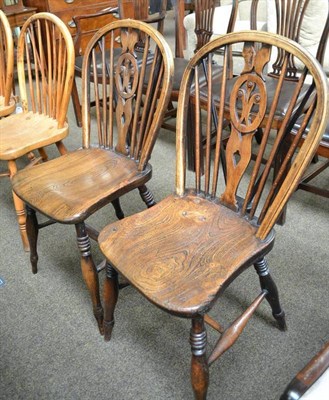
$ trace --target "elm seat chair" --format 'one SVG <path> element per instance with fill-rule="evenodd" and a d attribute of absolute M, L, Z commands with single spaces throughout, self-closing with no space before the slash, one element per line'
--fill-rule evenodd
<path fill-rule="evenodd" d="M 36 211 L 48 217 L 50 222 L 75 225 L 78 247 L 81 253 L 81 266 L 83 277 L 90 292 L 95 317 L 101 334 L 103 330 L 103 312 L 99 291 L 98 271 L 92 259 L 90 237 L 97 240 L 98 233 L 93 227 L 86 225 L 86 219 L 111 201 L 119 219 L 124 217 L 119 201 L 120 196 L 137 188 L 148 208 L 155 204 L 153 196 L 146 186 L 151 177 L 152 171 L 149 161 L 169 98 L 173 72 L 173 61 L 170 49 L 162 35 L 149 24 L 133 20 L 119 20 L 105 26 L 96 33 L 87 46 L 82 69 L 82 114 L 83 118 L 82 141 L 82 148 L 28 170 L 20 171 L 13 179 L 14 192 L 27 204 L 27 223 L 28 235 L 31 251 L 30 256 L 33 272 L 37 273 L 37 242 L 38 230 L 45 224 L 38 224 Z M 145 74 L 150 48 L 153 52 L 151 74 L 146 88 Z M 115 53 L 114 42 L 118 34 L 121 39 L 121 54 L 115 65 L 113 61 Z M 103 75 L 96 86 L 91 78 L 95 70 L 100 67 Z M 137 47 L 142 36 L 144 45 L 142 62 L 138 62 Z M 90 98 L 95 98 L 95 117 L 91 116 Z M 106 42 L 110 43 L 109 54 L 106 50 Z"/>
<path fill-rule="evenodd" d="M 264 298 L 268 301 L 280 329 L 286 329 L 284 312 L 281 307 L 276 286 L 269 272 L 266 256 L 273 248 L 275 235 L 273 227 L 287 201 L 296 188 L 303 173 L 316 151 L 329 117 L 329 99 L 327 78 L 314 58 L 296 43 L 278 35 L 254 31 L 243 31 L 228 34 L 207 44 L 199 50 L 189 63 L 184 73 L 178 105 L 176 144 L 176 192 L 150 209 L 109 225 L 102 230 L 99 236 L 100 247 L 107 260 L 107 276 L 104 286 L 104 316 L 105 340 L 110 339 L 114 322 L 114 311 L 118 296 L 117 283 L 117 273 L 121 274 L 148 300 L 168 313 L 193 320 L 190 338 L 192 354 L 191 371 L 192 385 L 196 399 L 205 399 L 209 380 L 209 366 L 235 342 L 246 324 Z M 312 103 L 308 113 L 303 115 L 306 123 L 313 117 L 309 133 L 301 149 L 295 157 L 296 143 L 292 145 L 274 182 L 270 177 L 271 165 L 286 134 L 295 124 L 296 91 L 291 93 L 291 102 L 274 142 L 269 133 L 275 113 L 276 104 L 268 105 L 266 85 L 264 81 L 264 68 L 268 62 L 273 46 L 282 49 L 284 60 L 292 54 L 305 64 L 305 70 L 300 79 L 299 86 L 303 83 L 306 74 L 310 74 L 314 80 Z M 225 184 L 220 172 L 220 150 L 225 122 L 225 102 L 220 100 L 218 112 L 218 129 L 216 148 L 212 147 L 211 134 L 214 124 L 211 114 L 214 79 L 209 80 L 207 90 L 209 100 L 207 116 L 201 125 L 199 66 L 206 60 L 210 77 L 212 73 L 214 52 L 224 50 L 223 75 L 218 77 L 221 89 L 220 98 L 228 96 L 229 64 L 230 45 L 244 43 L 243 53 L 245 64 L 230 93 L 231 132 L 226 147 L 226 159 L 227 175 Z M 261 292 L 244 312 L 226 330 L 208 314 L 217 299 L 234 279 L 248 267 L 254 265 L 260 280 Z M 191 92 L 195 96 L 196 106 L 195 121 L 196 131 L 195 172 L 187 174 L 186 157 L 187 115 Z M 251 163 L 252 139 L 265 116 L 269 115 L 255 163 Z M 210 355 L 206 355 L 207 334 L 205 328 L 205 321 L 222 334 Z M 205 157 L 201 158 L 201 145 L 199 139 L 206 136 Z M 268 152 L 268 160 L 265 165 L 261 162 L 264 152 Z M 242 117 L 237 109 L 242 103 Z M 253 105 L 255 113 L 249 113 Z"/>
<path fill-rule="evenodd" d="M 13 95 L 13 83 L 14 61 L 14 45 L 13 41 L 12 32 L 9 22 L 4 12 L 0 9 L 0 118 L 4 117 L 10 114 L 15 111 L 16 101 Z"/>
<path fill-rule="evenodd" d="M 64 23 L 55 15 L 48 13 L 38 13 L 29 18 L 22 27 L 17 46 L 17 67 L 20 95 L 23 111 L 19 114 L 12 114 L 0 120 L 0 160 L 8 162 L 9 175 L 11 180 L 17 171 L 16 160 L 23 156 L 28 155 L 35 150 L 39 150 L 42 160 L 46 160 L 47 156 L 44 147 L 55 143 L 61 155 L 67 152 L 62 140 L 68 135 L 69 130 L 66 118 L 73 79 L 74 69 L 74 48 L 72 38 Z M 26 231 L 26 218 L 24 210 L 24 203 L 13 192 L 13 198 L 23 244 L 25 250 L 29 249 Z M 41 160 L 37 158 L 31 161 L 35 163 Z"/>

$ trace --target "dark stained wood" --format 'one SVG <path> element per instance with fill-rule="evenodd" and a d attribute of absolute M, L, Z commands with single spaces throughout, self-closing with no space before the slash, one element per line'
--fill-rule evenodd
<path fill-rule="evenodd" d="M 312 387 L 312 386 L 329 367 L 329 343 L 328 341 L 321 349 L 306 365 L 301 371 L 299 371 L 289 384 L 280 398 L 280 400 L 297 400 L 302 397 L 302 395 L 306 393 L 308 389 Z"/>
<path fill-rule="evenodd" d="M 176 192 L 148 210 L 109 225 L 101 231 L 98 238 L 101 249 L 111 266 L 152 303 L 171 314 L 192 319 L 190 339 L 192 354 L 192 388 L 197 399 L 205 399 L 208 385 L 208 366 L 237 340 L 249 320 L 263 299 L 267 300 L 279 329 L 286 329 L 285 316 L 279 300 L 278 290 L 270 274 L 265 255 L 272 250 L 274 243 L 274 225 L 297 186 L 316 150 L 326 126 L 329 113 L 328 81 L 322 69 L 301 46 L 283 37 L 265 32 L 250 31 L 231 33 L 206 44 L 190 62 L 183 76 L 178 105 L 176 151 Z M 260 281 L 260 293 L 246 311 L 226 328 L 209 359 L 205 357 L 206 343 L 205 316 L 229 284 L 247 268 L 254 265 Z M 297 89 L 291 92 L 287 110 L 276 136 L 271 136 L 270 128 L 276 116 L 277 101 L 268 103 L 266 85 L 263 79 L 266 64 L 274 47 L 282 48 L 284 55 L 284 70 L 291 53 L 305 65 L 305 71 L 296 83 Z M 295 143 L 285 143 L 285 137 L 295 124 L 299 89 L 303 84 L 307 73 L 314 78 L 314 85 L 307 94 L 308 110 L 301 115 L 304 124 L 311 124 L 309 133 L 300 150 Z M 196 139 L 194 143 L 195 172 L 187 174 L 186 152 L 187 122 L 191 93 L 195 102 L 194 125 L 196 129 Z M 230 75 L 230 48 L 237 43 L 242 45 L 245 64 L 236 78 Z M 288 146 L 274 182 L 270 173 L 271 167 L 282 144 Z M 253 137 L 263 122 L 266 115 L 267 123 L 260 145 L 255 146 L 256 160 L 252 161 Z M 226 182 L 222 173 L 221 146 L 228 129 L 229 137 L 226 148 Z M 104 299 L 104 307 L 113 322 L 115 298 L 109 299 L 108 291 Z M 216 67 L 214 54 L 223 53 L 222 73 L 215 76 L 212 71 Z M 201 86 L 207 94 L 206 115 L 200 106 Z M 215 118 L 211 115 L 214 93 L 220 96 Z M 205 67 L 212 79 L 204 80 L 200 71 Z M 227 103 L 231 126 L 226 124 Z M 215 143 L 212 133 L 215 127 L 217 131 Z M 201 151 L 203 145 L 206 149 L 204 158 Z M 109 329 L 108 340 L 112 332 L 112 324 Z M 280 77 L 278 87 L 284 79 Z M 212 326 L 217 325 L 210 319 Z"/>
<path fill-rule="evenodd" d="M 153 196 L 146 186 L 146 182 L 151 178 L 151 167 L 149 161 L 168 101 L 172 82 L 173 68 L 173 61 L 170 48 L 160 33 L 148 24 L 133 20 L 118 20 L 101 28 L 87 46 L 82 69 L 83 128 L 82 133 L 83 144 L 82 148 L 40 165 L 20 171 L 13 179 L 13 185 L 16 196 L 23 201 L 32 209 L 59 223 L 75 225 L 79 250 L 81 254 L 81 269 L 92 300 L 94 313 L 100 332 L 103 333 L 103 312 L 100 300 L 97 268 L 92 260 L 89 232 L 91 237 L 97 239 L 98 233 L 94 228 L 85 225 L 85 219 L 111 201 L 119 219 L 124 217 L 118 198 L 133 189 L 139 189 L 143 201 L 150 207 L 155 204 Z M 34 216 L 30 221 L 29 240 L 36 241 L 36 232 L 41 226 Z M 95 98 L 96 119 L 91 126 L 90 98 Z M 31 242 L 33 253 L 33 267 L 36 271 L 37 254 L 36 243 Z M 91 78 L 95 70 L 100 71 L 101 76 L 97 84 Z M 115 38 L 119 36 L 121 45 L 118 54 L 114 44 Z M 145 37 L 142 51 L 137 48 L 141 36 Z M 115 290 L 106 289 L 106 299 L 110 299 Z M 106 311 L 104 325 L 108 326 L 111 321 L 106 320 L 112 314 Z M 151 69 L 146 83 L 146 64 Z M 118 62 L 113 62 L 116 53 Z"/>
<path fill-rule="evenodd" d="M 9 175 L 12 180 L 17 171 L 16 160 L 21 157 L 26 155 L 30 156 L 30 152 L 38 149 L 42 160 L 47 161 L 47 155 L 43 148 L 52 144 L 56 144 L 60 154 L 64 154 L 66 149 L 62 141 L 68 134 L 68 126 L 66 118 L 73 78 L 74 58 L 74 50 L 72 38 L 62 21 L 51 13 L 39 13 L 32 16 L 22 27 L 17 46 L 17 68 L 20 91 L 20 100 L 22 104 L 23 112 L 19 114 L 13 114 L 0 120 L 1 139 L 0 144 L 0 160 L 8 161 Z M 24 206 L 22 200 L 13 192 L 14 202 L 24 248 L 28 250 L 29 246 L 26 232 Z M 37 161 L 32 154 L 33 163 L 39 162 Z M 42 33 L 46 35 L 41 41 Z"/>

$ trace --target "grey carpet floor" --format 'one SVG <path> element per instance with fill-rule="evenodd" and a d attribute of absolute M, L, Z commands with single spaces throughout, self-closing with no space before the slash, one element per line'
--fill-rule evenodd
<path fill-rule="evenodd" d="M 116 323 L 111 342 L 105 343 L 98 333 L 92 314 L 88 294 L 81 276 L 74 227 L 54 225 L 41 231 L 39 239 L 39 272 L 35 276 L 31 273 L 28 254 L 22 250 L 8 180 L 0 179 L 0 249 L 1 253 L 0 276 L 5 283 L 0 288 L 0 399 L 22 399 L 56 399 L 163 400 L 167 399 L 184 400 L 193 398 L 190 383 L 190 370 L 189 321 L 170 316 L 153 306 L 130 286 L 120 292 L 116 313 Z M 322 198 L 299 190 L 294 194 L 289 206 L 286 225 L 276 228 L 277 236 L 275 247 L 268 258 L 272 274 L 280 290 L 281 300 L 287 316 L 288 332 L 280 332 L 274 324 L 269 306 L 263 303 L 236 344 L 211 367 L 208 399 L 213 400 L 273 400 L 278 398 L 290 380 L 329 338 L 328 284 L 329 280 L 328 243 L 329 201 Z M 230 286 L 212 311 L 212 315 L 226 326 L 252 301 L 259 291 L 258 279 L 253 269 L 249 269 Z M 159 201 L 174 190 L 175 147 L 174 134 L 162 130 L 151 159 L 154 171 L 149 187 Z M 122 203 L 125 214 L 129 215 L 145 209 L 138 192 L 123 196 Z M 71 105 L 69 115 L 71 131 L 66 143 L 70 150 L 81 145 L 81 130 L 76 127 Z M 116 219 L 113 210 L 109 205 L 92 217 L 92 223 L 99 228 Z M 217 336 L 209 327 L 208 334 L 210 348 L 216 343 Z M 328 171 L 319 178 L 320 184 L 328 186 L 329 175 Z M 96 260 L 101 261 L 101 253 L 94 244 L 93 253 Z M 101 282 L 105 276 L 100 273 Z"/>

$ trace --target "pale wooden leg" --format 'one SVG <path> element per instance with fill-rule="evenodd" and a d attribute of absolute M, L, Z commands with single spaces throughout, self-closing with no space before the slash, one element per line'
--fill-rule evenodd
<path fill-rule="evenodd" d="M 156 203 L 154 199 L 154 197 L 152 193 L 146 186 L 147 185 L 142 185 L 142 186 L 138 188 L 142 199 L 147 206 L 149 208 L 155 205 Z"/>
<path fill-rule="evenodd" d="M 82 274 L 89 291 L 93 305 L 93 309 L 94 315 L 97 321 L 100 333 L 103 334 L 103 309 L 101 303 L 99 289 L 99 283 L 97 270 L 92 258 L 91 253 L 91 249 L 90 240 L 86 230 L 85 224 L 83 222 L 76 225 L 77 240 L 79 249 L 81 254 L 81 266 Z"/>
<path fill-rule="evenodd" d="M 104 284 L 104 337 L 105 341 L 110 341 L 114 323 L 114 312 L 118 297 L 118 292 L 119 288 L 118 281 L 118 274 L 116 270 L 108 263 L 106 265 L 106 278 Z"/>
<path fill-rule="evenodd" d="M 13 191 L 13 197 L 14 205 L 18 222 L 22 241 L 24 250 L 29 252 L 29 246 L 26 229 L 26 216 L 24 208 L 24 203 Z M 10 160 L 9 162 L 8 160 L 8 167 L 9 171 L 10 179 L 16 174 L 17 170 L 16 162 L 14 160 Z"/>
<path fill-rule="evenodd" d="M 38 227 L 38 223 L 35 210 L 31 208 L 28 206 L 26 206 L 27 217 L 26 222 L 27 234 L 29 242 L 30 248 L 30 260 L 33 274 L 36 274 L 37 272 L 38 255 L 37 252 L 37 241 L 39 228 Z"/>
<path fill-rule="evenodd" d="M 68 152 L 66 147 L 62 141 L 58 141 L 60 142 L 56 142 L 56 145 L 60 154 L 63 155 L 67 153 Z"/>
<path fill-rule="evenodd" d="M 209 382 L 209 370 L 206 358 L 206 352 L 207 336 L 204 324 L 204 318 L 200 316 L 192 319 L 192 326 L 190 334 L 190 342 L 192 354 L 191 371 L 191 376 L 192 386 L 194 394 L 196 400 L 205 400 L 207 395 L 207 391 Z"/>
<path fill-rule="evenodd" d="M 277 287 L 269 272 L 268 264 L 265 258 L 264 258 L 253 264 L 259 276 L 261 288 L 267 292 L 266 298 L 272 309 L 272 313 L 273 317 L 277 320 L 280 330 L 286 330 L 287 328 L 285 318 L 285 314 L 280 304 L 278 292 Z"/>

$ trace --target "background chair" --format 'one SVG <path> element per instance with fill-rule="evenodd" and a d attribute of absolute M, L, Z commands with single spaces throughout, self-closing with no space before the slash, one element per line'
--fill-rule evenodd
<path fill-rule="evenodd" d="M 135 2 L 131 0 L 120 0 L 118 7 L 105 9 L 95 14 L 78 15 L 72 18 L 76 26 L 75 49 L 76 58 L 75 63 L 75 77 L 72 90 L 72 101 L 78 127 L 82 125 L 82 121 L 81 106 L 79 98 L 79 91 L 77 85 L 77 78 L 82 78 L 82 63 L 87 44 L 96 31 L 107 24 L 118 19 L 130 18 L 140 20 L 152 24 L 156 24 L 159 32 L 163 34 L 164 21 L 166 10 L 167 0 L 161 0 L 159 12 L 149 15 L 148 10 L 148 1 Z M 120 54 L 120 48 L 115 53 L 114 61 Z M 98 79 L 102 78 L 102 72 L 98 71 Z M 116 47 L 120 47 L 119 43 L 117 43 L 118 37 L 115 42 Z"/>
<path fill-rule="evenodd" d="M 286 329 L 284 312 L 281 307 L 276 286 L 269 272 L 266 256 L 273 248 L 275 235 L 273 228 L 283 208 L 296 188 L 320 141 L 329 117 L 329 96 L 326 76 L 314 59 L 296 43 L 280 36 L 258 31 L 244 31 L 230 34 L 206 44 L 192 59 L 184 72 L 178 106 L 176 169 L 176 192 L 152 208 L 112 224 L 103 229 L 99 236 L 100 247 L 107 259 L 107 277 L 104 287 L 105 313 L 105 340 L 110 339 L 114 322 L 114 310 L 117 299 L 117 273 L 121 274 L 148 300 L 168 313 L 193 320 L 190 339 L 192 353 L 191 374 L 195 398 L 205 400 L 209 381 L 209 366 L 223 354 L 237 339 L 252 315 L 264 299 L 268 301 L 280 329 Z M 301 87 L 309 73 L 314 81 L 309 112 L 304 115 L 304 122 L 308 124 L 313 116 L 309 132 L 300 152 L 295 156 L 296 142 L 292 143 L 274 182 L 270 178 L 271 165 L 283 141 L 296 122 L 297 90 L 291 93 L 290 103 L 279 130 L 273 141 L 270 133 L 277 103 L 268 104 L 266 84 L 263 79 L 265 66 L 270 61 L 271 50 L 276 47 L 281 48 L 284 64 L 293 55 L 306 65 L 296 87 Z M 259 277 L 262 290 L 249 307 L 229 326 L 225 329 L 207 313 L 234 279 L 253 264 Z M 224 52 L 223 73 L 217 77 L 221 91 L 218 111 L 218 130 L 215 149 L 212 145 L 211 134 L 215 124 L 211 114 L 214 79 L 207 81 L 207 114 L 202 124 L 199 69 L 206 59 L 209 76 L 212 76 L 213 58 L 218 49 Z M 186 161 L 187 112 L 191 93 L 195 96 L 196 106 L 194 121 L 196 128 L 195 173 L 187 174 Z M 225 98 L 230 95 L 231 130 L 226 149 L 227 181 L 220 179 L 220 151 L 225 123 Z M 245 64 L 238 78 L 229 78 L 229 54 L 231 45 L 244 42 L 243 53 Z M 266 115 L 269 115 L 255 163 L 250 163 L 254 136 Z M 207 336 L 204 323 L 208 323 L 222 334 L 208 356 L 206 352 Z M 201 158 L 201 137 L 206 137 L 205 158 Z M 268 152 L 266 165 L 262 164 L 265 152 Z M 234 85 L 227 85 L 233 79 Z"/>
<path fill-rule="evenodd" d="M 14 47 L 12 33 L 8 20 L 6 16 L 2 10 L 0 10 L 0 118 L 6 116 L 10 114 L 15 110 L 16 102 L 15 98 L 13 95 L 13 83 L 14 61 Z"/>
<path fill-rule="evenodd" d="M 32 272 L 37 273 L 37 239 L 38 229 L 52 222 L 75 225 L 78 245 L 81 255 L 81 267 L 83 276 L 91 295 L 94 313 L 101 333 L 103 332 L 103 311 L 99 294 L 97 269 L 93 261 L 89 236 L 97 241 L 98 233 L 93 227 L 86 225 L 85 220 L 99 209 L 112 202 L 119 219 L 124 217 L 119 201 L 120 196 L 137 188 L 148 208 L 155 204 L 152 193 L 146 188 L 146 183 L 151 178 L 152 170 L 149 161 L 169 98 L 173 71 L 173 62 L 170 48 L 160 33 L 146 23 L 132 20 L 120 20 L 107 25 L 100 29 L 90 42 L 85 53 L 82 71 L 83 128 L 82 149 L 68 153 L 62 157 L 20 172 L 13 179 L 14 192 L 27 204 L 27 225 L 31 254 Z M 115 49 L 113 41 L 119 34 L 122 53 L 114 64 Z M 151 74 L 146 88 L 145 74 L 151 48 L 153 52 Z M 44 224 L 38 224 L 36 211 L 48 217 L 51 222 Z M 95 85 L 95 72 L 102 71 L 102 76 Z M 95 98 L 95 114 L 91 110 L 90 99 Z M 137 49 L 142 37 L 144 43 L 143 50 Z M 141 51 L 142 57 L 138 57 L 136 53 Z"/>
<path fill-rule="evenodd" d="M 23 112 L 19 114 L 13 114 L 0 120 L 0 130 L 1 134 L 0 147 L 0 160 L 8 162 L 9 174 L 11 180 L 17 171 L 16 159 L 28 154 L 34 150 L 38 149 L 41 155 L 42 160 L 46 160 L 47 156 L 43 148 L 55 143 L 61 155 L 67 152 L 62 141 L 68 134 L 68 126 L 66 118 L 73 78 L 74 58 L 74 50 L 72 38 L 65 25 L 58 17 L 48 13 L 38 13 L 29 18 L 23 26 L 19 37 L 17 49 L 17 66 L 20 94 L 20 99 L 22 103 Z M 29 248 L 26 231 L 24 205 L 22 201 L 13 193 L 15 208 L 25 251 Z M 41 161 L 35 158 L 34 163 Z"/>

